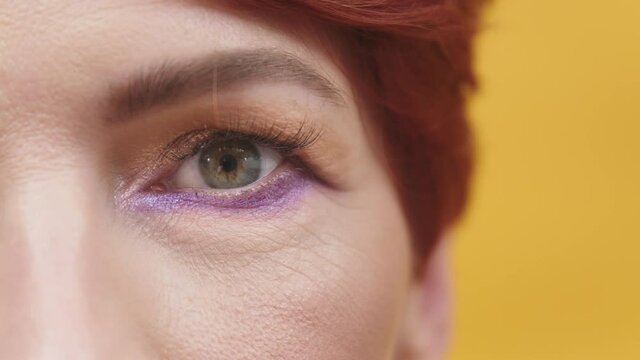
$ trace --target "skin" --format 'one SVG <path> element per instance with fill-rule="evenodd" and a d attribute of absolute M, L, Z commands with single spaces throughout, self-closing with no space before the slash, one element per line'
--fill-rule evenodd
<path fill-rule="evenodd" d="M 0 358 L 59 359 L 169 358 L 174 359 L 397 359 L 415 350 L 417 324 L 403 320 L 422 305 L 422 293 L 429 283 L 420 283 L 411 273 L 411 242 L 400 204 L 371 133 L 371 124 L 345 76 L 330 59 L 321 41 L 306 35 L 304 28 L 270 19 L 248 18 L 227 7 L 196 2 L 129 0 L 88 1 L 54 0 L 43 1 L 5 0 L 0 3 L 0 278 Z M 256 209 L 210 205 L 157 209 L 123 205 L 119 200 L 140 192 L 140 174 L 151 167 L 163 147 L 185 131 L 201 126 L 226 127 L 214 114 L 247 116 L 285 128 L 303 119 L 322 130 L 322 138 L 300 152 L 324 181 L 309 177 L 292 185 L 293 195 Z M 345 103 L 329 101 L 302 84 L 274 80 L 254 81 L 223 89 L 206 96 L 182 100 L 127 117 L 109 110 L 112 91 L 142 69 L 170 60 L 180 61 L 215 52 L 271 48 L 292 54 L 328 79 L 339 91 Z"/>

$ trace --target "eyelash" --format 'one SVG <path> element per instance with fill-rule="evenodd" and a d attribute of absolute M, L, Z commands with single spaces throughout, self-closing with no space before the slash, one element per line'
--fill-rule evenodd
<path fill-rule="evenodd" d="M 294 164 L 297 170 L 302 170 L 309 176 L 315 177 L 315 173 L 306 161 L 298 155 L 300 151 L 313 145 L 322 135 L 321 131 L 307 122 L 302 122 L 296 131 L 291 132 L 280 129 L 274 126 L 267 127 L 259 126 L 260 122 L 246 119 L 241 123 L 239 118 L 221 130 L 207 127 L 191 130 L 180 135 L 164 147 L 160 155 L 160 163 L 164 165 L 162 175 L 150 184 L 149 188 L 173 173 L 186 159 L 196 155 L 206 146 L 213 141 L 239 139 L 250 141 L 277 151 L 283 156 L 284 160 Z"/>
<path fill-rule="evenodd" d="M 269 147 L 279 152 L 285 157 L 295 157 L 295 153 L 300 150 L 309 147 L 319 139 L 321 132 L 317 129 L 304 122 L 294 134 L 287 133 L 274 127 L 263 129 L 249 127 L 240 131 L 230 127 L 224 130 L 219 130 L 208 128 L 203 128 L 189 131 L 179 136 L 170 143 L 166 145 L 161 155 L 166 159 L 176 162 L 180 162 L 191 156 L 195 155 L 204 147 L 212 141 L 223 140 L 240 139 L 250 141 L 263 146 Z"/>

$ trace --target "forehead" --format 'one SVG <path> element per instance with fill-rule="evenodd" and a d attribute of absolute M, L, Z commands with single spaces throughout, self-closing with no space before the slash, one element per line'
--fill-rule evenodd
<path fill-rule="evenodd" d="M 232 8 L 219 1 L 115 0 L 88 1 L 62 0 L 34 1 L 7 0 L 0 3 L 0 24 L 3 30 L 3 45 L 14 45 L 17 40 L 25 45 L 64 44 L 71 46 L 93 48 L 97 47 L 114 52 L 131 49 L 130 45 L 141 37 L 150 43 L 145 45 L 136 42 L 136 50 L 141 51 L 157 48 L 159 44 L 154 42 L 159 40 L 167 46 L 173 46 L 175 50 L 188 50 L 195 44 L 200 45 L 203 39 L 208 40 L 219 46 L 263 45 L 264 41 L 284 46 L 289 40 L 267 29 L 262 22 L 241 19 L 231 15 Z M 97 37 L 106 41 L 95 43 Z M 215 36 L 216 32 L 225 36 Z M 119 42 L 108 41 L 117 39 Z"/>
<path fill-rule="evenodd" d="M 44 106 L 51 112 L 55 104 L 67 104 L 61 111 L 84 111 L 83 103 L 98 102 L 108 90 L 109 82 L 117 82 L 131 73 L 159 63 L 198 57 L 211 52 L 261 48 L 276 48 L 295 55 L 314 67 L 338 85 L 346 88 L 346 82 L 335 66 L 321 53 L 320 46 L 310 45 L 311 37 L 299 38 L 291 34 L 302 34 L 301 29 L 283 32 L 281 24 L 275 24 L 273 19 L 239 16 L 230 8 L 217 1 L 165 1 L 131 0 L 85 1 L 70 0 L 34 1 L 9 0 L 0 2 L 0 77 L 2 85 L 0 89 L 7 103 L 28 103 L 32 111 Z M 297 27 L 290 22 L 287 27 Z"/>

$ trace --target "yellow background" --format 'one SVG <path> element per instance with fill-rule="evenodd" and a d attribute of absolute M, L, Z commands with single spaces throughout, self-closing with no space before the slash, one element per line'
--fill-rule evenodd
<path fill-rule="evenodd" d="M 523 360 L 527 359 L 640 360 L 640 0 L 497 0 L 486 11 L 484 29 L 478 40 L 477 65 L 482 88 L 472 102 L 471 113 L 477 137 L 479 156 L 474 195 L 468 212 L 458 231 L 453 251 L 456 299 L 454 340 L 450 359 Z"/>

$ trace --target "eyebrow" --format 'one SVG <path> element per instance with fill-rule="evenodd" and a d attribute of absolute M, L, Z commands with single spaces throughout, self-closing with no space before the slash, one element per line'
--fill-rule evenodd
<path fill-rule="evenodd" d="M 299 84 L 309 89 L 318 96 L 340 106 L 346 103 L 339 89 L 329 79 L 294 55 L 274 49 L 259 49 L 217 53 L 185 61 L 168 61 L 139 72 L 122 85 L 111 87 L 110 104 L 117 119 L 127 118 L 160 106 L 174 103 L 178 101 L 213 93 L 213 91 L 221 91 L 228 87 L 257 81 L 288 82 Z"/>

